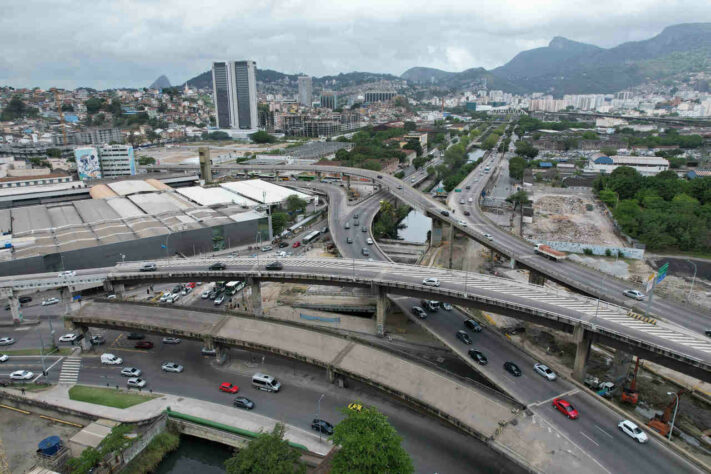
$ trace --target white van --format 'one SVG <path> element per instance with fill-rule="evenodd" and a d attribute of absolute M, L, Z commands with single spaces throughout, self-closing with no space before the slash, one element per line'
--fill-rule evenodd
<path fill-rule="evenodd" d="M 273 377 L 269 375 L 261 373 L 256 373 L 252 378 L 252 383 L 255 388 L 266 391 L 271 392 L 278 392 L 281 386 L 279 382 Z"/>
<path fill-rule="evenodd" d="M 121 358 L 109 353 L 106 353 L 101 355 L 101 362 L 102 364 L 113 365 L 118 365 L 122 363 L 123 362 Z"/>

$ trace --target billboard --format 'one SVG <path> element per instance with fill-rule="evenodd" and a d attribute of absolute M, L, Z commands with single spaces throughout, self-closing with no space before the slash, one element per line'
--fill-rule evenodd
<path fill-rule="evenodd" d="M 133 175 L 132 176 L 136 174 L 136 168 L 134 150 L 132 146 L 128 146 L 128 148 L 127 152 L 130 168 L 130 175 Z"/>
<path fill-rule="evenodd" d="M 79 179 L 83 180 L 92 179 L 102 179 L 99 156 L 97 149 L 93 147 L 84 147 L 82 148 L 78 148 L 74 150 L 75 158 Z"/>

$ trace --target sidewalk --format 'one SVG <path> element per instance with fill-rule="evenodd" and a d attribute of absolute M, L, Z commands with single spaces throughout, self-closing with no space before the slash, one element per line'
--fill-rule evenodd
<path fill-rule="evenodd" d="M 40 401 L 81 412 L 93 417 L 104 418 L 121 422 L 137 422 L 158 416 L 169 407 L 173 411 L 228 425 L 253 432 L 270 432 L 278 421 L 273 419 L 244 410 L 232 409 L 222 405 L 181 396 L 165 395 L 126 409 L 120 409 L 78 401 L 70 400 L 68 392 L 70 387 L 66 385 L 58 385 L 46 391 L 40 392 L 27 392 L 23 398 Z M 285 438 L 292 442 L 304 445 L 313 453 L 324 456 L 331 450 L 332 444 L 325 439 L 319 441 L 318 435 L 286 424 Z M 19 396 L 21 391 L 14 389 L 4 389 L 9 392 Z"/>

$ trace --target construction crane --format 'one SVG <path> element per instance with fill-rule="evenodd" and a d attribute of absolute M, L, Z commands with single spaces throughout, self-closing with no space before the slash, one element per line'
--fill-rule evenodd
<path fill-rule="evenodd" d="M 54 92 L 56 103 L 61 125 L 63 138 L 63 143 L 65 146 L 68 145 L 67 139 L 66 126 L 62 108 L 61 100 L 59 92 L 55 87 L 49 90 Z"/>
<path fill-rule="evenodd" d="M 669 423 L 677 403 L 679 403 L 681 396 L 688 391 L 685 389 L 681 389 L 676 394 L 673 401 L 668 404 L 661 415 L 655 415 L 647 424 L 647 426 L 653 429 L 666 438 L 669 434 L 671 427 Z"/>
<path fill-rule="evenodd" d="M 639 357 L 637 357 L 634 371 L 632 380 L 628 388 L 623 387 L 621 397 L 621 402 L 629 403 L 633 405 L 637 405 L 639 395 L 637 389 L 636 390 L 637 375 L 639 367 Z"/>

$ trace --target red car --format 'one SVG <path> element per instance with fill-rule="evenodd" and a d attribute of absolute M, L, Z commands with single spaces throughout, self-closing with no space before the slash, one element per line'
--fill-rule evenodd
<path fill-rule="evenodd" d="M 137 349 L 152 349 L 154 344 L 150 341 L 140 341 L 136 343 L 134 347 Z"/>
<path fill-rule="evenodd" d="M 226 382 L 225 382 L 220 385 L 219 390 L 224 392 L 231 393 L 233 394 L 238 392 L 239 391 L 239 387 L 230 383 Z"/>
<path fill-rule="evenodd" d="M 191 288 L 194 289 L 196 287 L 196 283 L 194 282 L 190 282 L 185 285 L 187 288 Z"/>
<path fill-rule="evenodd" d="M 567 401 L 561 398 L 555 398 L 552 403 L 553 407 L 557 409 L 566 416 L 570 419 L 577 419 L 579 415 L 577 410 Z"/>
<path fill-rule="evenodd" d="M 292 246 L 293 248 L 297 248 L 301 246 L 301 243 L 299 241 L 295 241 L 297 242 L 294 242 Z"/>

